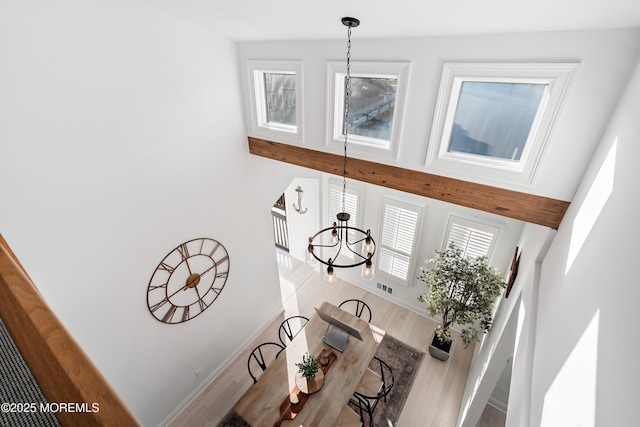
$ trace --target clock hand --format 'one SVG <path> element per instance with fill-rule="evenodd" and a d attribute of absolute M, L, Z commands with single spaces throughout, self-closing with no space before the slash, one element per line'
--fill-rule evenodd
<path fill-rule="evenodd" d="M 228 259 L 228 255 L 226 255 L 226 256 L 217 261 L 214 261 L 214 264 L 209 268 L 200 274 L 200 276 L 202 276 L 218 266 Z"/>
<path fill-rule="evenodd" d="M 218 265 L 214 263 L 214 265 L 213 265 L 203 272 L 199 274 L 201 275 L 199 276 L 202 276 L 209 272 L 209 271 L 213 269 Z"/>
<path fill-rule="evenodd" d="M 173 294 L 167 296 L 167 299 L 169 299 L 173 296 L 180 292 L 180 291 L 184 291 L 184 290 L 188 289 L 188 285 L 184 284 L 186 285 L 181 288 L 180 288 L 176 291 L 172 293 Z"/>

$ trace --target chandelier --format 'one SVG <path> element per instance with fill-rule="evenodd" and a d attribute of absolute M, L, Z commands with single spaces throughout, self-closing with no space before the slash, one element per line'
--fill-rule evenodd
<path fill-rule="evenodd" d="M 361 275 L 364 280 L 371 280 L 374 276 L 374 270 L 372 258 L 375 253 L 375 243 L 370 230 L 364 231 L 349 224 L 350 214 L 345 210 L 346 189 L 348 136 L 350 127 L 349 118 L 351 86 L 350 79 L 351 28 L 357 27 L 360 23 L 358 19 L 348 17 L 344 17 L 341 22 L 348 27 L 348 35 L 346 65 L 344 117 L 343 125 L 344 145 L 343 179 L 342 198 L 342 211 L 336 215 L 337 221 L 333 222 L 332 226 L 322 229 L 309 239 L 306 256 L 307 264 L 314 264 L 318 261 L 327 266 L 324 282 L 331 286 L 336 284 L 336 278 L 335 268 L 349 268 L 362 266 Z M 363 245 L 360 251 L 358 249 L 359 245 Z M 322 259 L 328 254 L 327 260 Z M 339 259 L 340 254 L 344 256 Z"/>

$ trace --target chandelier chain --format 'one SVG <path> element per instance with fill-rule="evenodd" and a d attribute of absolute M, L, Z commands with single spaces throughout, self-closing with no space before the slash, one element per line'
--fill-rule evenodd
<path fill-rule="evenodd" d="M 347 54 L 346 59 L 345 93 L 345 103 L 344 110 L 345 108 L 344 121 L 344 152 L 343 175 L 343 183 L 342 206 L 342 212 L 346 212 L 346 186 L 347 164 L 347 148 L 349 128 L 350 126 L 349 120 L 350 98 L 350 61 L 351 39 L 351 26 L 348 26 Z"/>
<path fill-rule="evenodd" d="M 351 83 L 351 37 L 352 27 L 356 27 L 361 23 L 357 19 L 349 17 L 343 17 L 342 22 L 348 29 L 346 64 L 346 73 L 344 77 L 343 121 L 344 151 L 342 198 L 342 211 L 336 215 L 336 220 L 329 227 L 322 229 L 308 239 L 306 258 L 307 264 L 313 264 L 317 261 L 327 266 L 325 278 L 325 282 L 331 286 L 336 284 L 336 273 L 334 268 L 350 268 L 362 266 L 361 276 L 365 280 L 371 280 L 374 276 L 374 271 L 372 259 L 375 253 L 376 244 L 369 230 L 365 231 L 353 225 L 349 225 L 350 214 L 346 212 L 346 185 L 348 154 L 347 155 L 349 133 L 354 124 L 349 121 L 350 113 L 352 88 Z M 347 257 L 340 254 L 349 255 Z"/>

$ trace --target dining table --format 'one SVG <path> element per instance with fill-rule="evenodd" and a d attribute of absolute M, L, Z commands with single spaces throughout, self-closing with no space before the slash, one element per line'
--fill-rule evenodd
<path fill-rule="evenodd" d="M 385 335 L 385 331 L 326 301 L 318 309 L 360 332 L 362 340 L 350 335 L 342 352 L 322 342 L 328 329 L 337 327 L 327 323 L 316 313 L 279 355 L 266 369 L 258 380 L 239 401 L 234 408 L 235 412 L 253 427 L 291 427 L 334 426 L 372 360 L 380 343 Z M 324 373 L 324 382 L 321 388 L 312 394 L 301 393 L 296 381 L 297 366 L 307 354 L 317 356 L 331 355 L 329 359 L 324 359 L 325 366 L 319 364 Z"/>

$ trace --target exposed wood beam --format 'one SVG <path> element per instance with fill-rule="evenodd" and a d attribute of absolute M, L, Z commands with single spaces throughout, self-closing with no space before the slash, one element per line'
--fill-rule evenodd
<path fill-rule="evenodd" d="M 346 176 L 353 179 L 463 206 L 557 229 L 569 205 L 570 202 L 455 179 L 349 157 Z M 248 141 L 250 153 L 256 155 L 340 176 L 343 174 L 343 156 L 265 140 L 249 137 Z"/>

